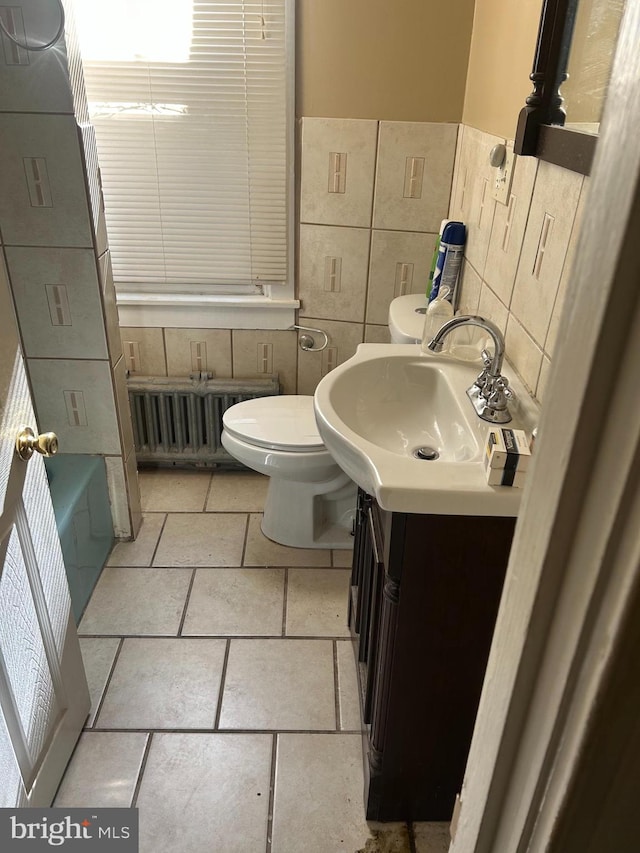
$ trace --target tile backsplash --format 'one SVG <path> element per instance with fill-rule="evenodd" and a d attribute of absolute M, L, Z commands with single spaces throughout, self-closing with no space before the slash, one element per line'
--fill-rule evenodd
<path fill-rule="evenodd" d="M 322 353 L 298 352 L 298 393 L 311 394 L 324 374 L 354 354 L 359 342 L 388 342 L 387 320 L 389 304 L 395 296 L 425 291 L 436 234 L 449 205 L 458 127 L 454 124 L 372 121 L 304 117 L 302 121 L 299 268 L 300 325 L 322 328 L 329 335 L 329 344 Z"/>
<path fill-rule="evenodd" d="M 467 126 L 462 126 L 455 169 L 449 218 L 464 220 L 468 228 L 459 307 L 466 313 L 478 313 L 494 321 L 505 334 L 507 357 L 533 395 L 542 402 L 557 335 L 558 320 L 565 299 L 566 285 L 582 215 L 589 181 L 582 175 L 534 158 L 516 157 L 508 203 L 503 205 L 493 200 L 491 193 L 493 177 L 488 154 L 495 143 L 506 141 Z"/>

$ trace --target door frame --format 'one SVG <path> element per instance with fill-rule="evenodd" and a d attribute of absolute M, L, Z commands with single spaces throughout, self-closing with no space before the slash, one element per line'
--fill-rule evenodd
<path fill-rule="evenodd" d="M 640 467 L 640 172 L 640 3 L 628 3 L 623 17 L 579 240 L 539 427 L 539 437 L 516 531 L 459 805 L 451 853 L 588 852 L 605 849 L 627 850 L 637 819 L 632 797 L 637 793 L 640 762 L 640 685 L 624 675 L 640 665 L 640 633 L 632 614 L 640 599 L 640 498 L 638 491 Z"/>

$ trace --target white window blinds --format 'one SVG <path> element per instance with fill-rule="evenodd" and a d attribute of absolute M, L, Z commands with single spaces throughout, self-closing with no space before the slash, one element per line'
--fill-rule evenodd
<path fill-rule="evenodd" d="M 285 282 L 287 275 L 287 75 L 285 0 L 102 0 L 75 0 L 90 116 L 96 132 L 114 274 L 118 283 L 157 285 L 164 291 L 170 285 L 224 285 L 233 291 L 242 285 Z"/>

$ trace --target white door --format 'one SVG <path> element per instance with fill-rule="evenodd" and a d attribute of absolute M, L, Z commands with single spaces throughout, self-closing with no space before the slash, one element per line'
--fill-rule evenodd
<path fill-rule="evenodd" d="M 16 436 L 24 424 L 38 432 L 23 363 L 4 264 L 0 254 L 0 780 L 0 807 L 50 805 L 89 710 L 89 697 L 75 626 L 72 618 L 68 586 L 42 457 L 36 452 L 27 463 L 16 454 Z"/>

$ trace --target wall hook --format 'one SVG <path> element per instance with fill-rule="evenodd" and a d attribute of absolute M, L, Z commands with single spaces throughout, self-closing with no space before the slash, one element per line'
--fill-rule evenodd
<path fill-rule="evenodd" d="M 324 342 L 318 347 L 315 346 L 315 340 L 311 335 L 305 334 L 301 335 L 299 339 L 299 345 L 302 350 L 306 352 L 319 352 L 325 349 L 328 344 L 328 337 L 327 333 L 320 329 L 300 326 L 294 324 L 291 328 L 307 332 L 313 332 L 324 336 Z"/>

